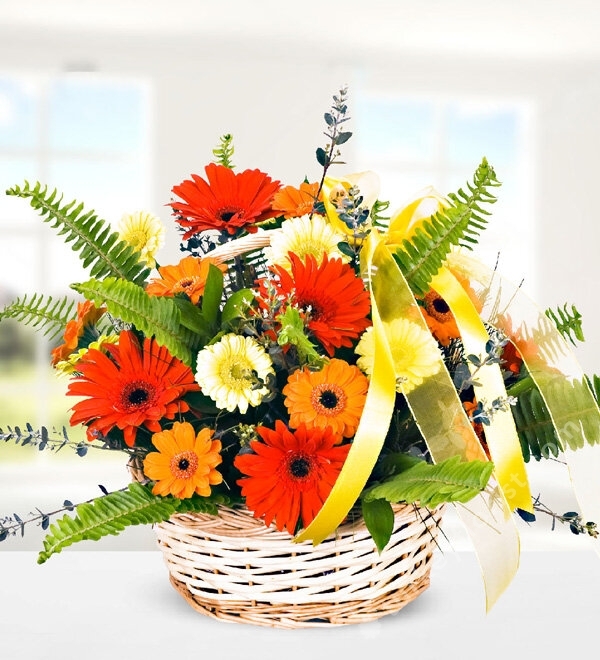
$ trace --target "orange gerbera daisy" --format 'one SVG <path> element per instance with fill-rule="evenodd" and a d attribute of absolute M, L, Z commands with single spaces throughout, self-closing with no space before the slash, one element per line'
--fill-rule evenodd
<path fill-rule="evenodd" d="M 284 401 L 290 415 L 290 426 L 295 429 L 305 422 L 307 428 L 322 427 L 331 427 L 338 436 L 349 438 L 355 435 L 365 402 L 368 385 L 368 380 L 357 367 L 339 359 L 333 359 L 319 371 L 312 371 L 307 368 L 295 371 L 289 378 L 281 393 L 286 397 Z"/>
<path fill-rule="evenodd" d="M 276 280 L 259 281 L 259 296 L 261 305 L 268 305 L 268 292 L 271 286 L 275 288 L 277 298 L 285 304 L 291 304 L 298 308 L 304 316 L 309 330 L 323 346 L 328 355 L 332 356 L 336 347 L 352 347 L 352 340 L 356 339 L 371 323 L 367 317 L 370 311 L 370 299 L 363 282 L 356 274 L 352 267 L 338 259 L 325 256 L 319 265 L 314 255 L 307 254 L 304 262 L 296 255 L 290 252 L 291 272 L 278 265 L 273 266 L 272 270 L 277 276 Z"/>
<path fill-rule="evenodd" d="M 185 180 L 171 190 L 184 201 L 170 203 L 174 211 L 178 222 L 185 231 L 183 238 L 187 239 L 204 230 L 213 230 L 226 231 L 232 235 L 242 229 L 252 233 L 256 231 L 256 224 L 279 214 L 271 208 L 272 197 L 280 189 L 280 182 L 271 180 L 269 176 L 257 169 L 244 171 L 236 174 L 230 168 L 210 162 L 205 168 L 208 181 L 192 173 L 192 180 Z"/>
<path fill-rule="evenodd" d="M 146 293 L 157 296 L 173 296 L 179 293 L 185 293 L 193 304 L 197 304 L 204 291 L 209 271 L 210 264 L 217 266 L 224 274 L 227 270 L 226 265 L 220 264 L 214 259 L 209 257 L 201 258 L 193 256 L 186 256 L 177 265 L 159 266 L 158 271 L 161 277 L 151 280 L 146 288 Z"/>
<path fill-rule="evenodd" d="M 451 340 L 459 337 L 460 335 L 455 319 L 448 305 L 442 297 L 435 291 L 430 289 L 423 299 L 424 305 L 421 310 L 429 328 L 434 337 L 444 346 L 448 346 Z"/>
<path fill-rule="evenodd" d="M 178 498 L 190 498 L 194 493 L 207 497 L 211 494 L 211 485 L 217 485 L 223 481 L 223 476 L 214 468 L 222 462 L 220 440 L 212 440 L 213 432 L 208 428 L 203 428 L 196 434 L 193 426 L 187 422 L 174 422 L 172 428 L 153 434 L 152 442 L 159 452 L 150 452 L 144 460 L 144 473 L 150 479 L 156 481 L 152 490 L 153 494 L 162 496 L 171 495 Z"/>
<path fill-rule="evenodd" d="M 93 439 L 96 435 L 104 436 L 115 427 L 121 429 L 127 446 L 134 446 L 138 428 L 143 425 L 152 432 L 161 431 L 160 420 L 174 418 L 177 413 L 189 411 L 189 405 L 181 399 L 187 392 L 199 390 L 191 369 L 178 359 L 172 356 L 166 348 L 158 345 L 154 339 L 146 338 L 142 348 L 131 331 L 122 331 L 117 345 L 105 345 L 110 357 L 96 349 L 90 349 L 78 364 L 78 374 L 68 386 L 67 394 L 87 397 L 74 405 L 70 422 L 73 426 L 80 423 L 88 425 L 88 438 Z"/>
<path fill-rule="evenodd" d="M 420 308 L 431 332 L 436 339 L 444 346 L 448 346 L 451 340 L 459 337 L 460 335 L 455 319 L 448 305 L 442 297 L 435 290 L 430 290 L 425 296 L 423 300 L 424 306 Z M 478 313 L 481 311 L 483 304 L 471 286 L 469 279 L 455 272 L 452 272 L 461 285 L 469 297 Z"/>
<path fill-rule="evenodd" d="M 77 317 L 67 322 L 64 333 L 63 338 L 64 343 L 55 348 L 51 352 L 52 358 L 51 363 L 53 366 L 62 361 L 67 360 L 70 355 L 78 349 L 80 339 L 84 334 L 86 327 L 94 325 L 107 309 L 104 307 L 97 308 L 92 301 L 86 301 L 77 304 Z"/>
<path fill-rule="evenodd" d="M 300 516 L 305 527 L 311 523 L 328 496 L 341 470 L 351 445 L 336 445 L 336 437 L 331 428 L 319 428 L 307 429 L 303 423 L 295 432 L 290 431 L 282 421 L 275 422 L 275 431 L 259 425 L 256 430 L 263 442 L 256 440 L 249 443 L 253 453 L 239 454 L 234 461 L 235 466 L 246 476 L 237 481 L 248 508 L 256 518 L 262 518 L 267 526 L 274 522 L 279 531 L 286 529 L 291 535 L 295 532 Z"/>
<path fill-rule="evenodd" d="M 281 212 L 286 219 L 303 216 L 312 213 L 319 187 L 319 183 L 311 183 L 303 182 L 298 189 L 292 186 L 287 186 L 283 188 L 273 197 L 272 208 L 277 211 Z"/>

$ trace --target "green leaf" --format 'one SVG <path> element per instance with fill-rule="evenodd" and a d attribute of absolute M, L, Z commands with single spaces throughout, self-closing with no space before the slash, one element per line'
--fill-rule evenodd
<path fill-rule="evenodd" d="M 275 317 L 281 326 L 277 339 L 279 345 L 283 346 L 287 344 L 295 345 L 302 362 L 307 360 L 313 363 L 319 363 L 324 360 L 317 352 L 315 348 L 306 335 L 304 327 L 304 323 L 297 308 L 288 307 L 284 313 Z"/>
<path fill-rule="evenodd" d="M 368 489 L 363 496 L 363 500 L 368 502 L 378 499 L 383 499 L 393 502 L 417 503 L 426 507 L 435 507 L 444 502 L 460 502 L 465 503 L 484 490 L 493 470 L 493 463 L 486 461 L 473 461 L 461 462 L 460 456 L 455 456 L 434 465 L 423 461 L 403 472 L 383 482 Z"/>
<path fill-rule="evenodd" d="M 316 157 L 319 164 L 324 167 L 326 166 L 328 162 L 328 158 L 326 153 L 324 149 L 320 147 L 316 149 Z"/>
<path fill-rule="evenodd" d="M 24 295 L 5 307 L 0 314 L 0 319 L 11 318 L 40 330 L 51 339 L 61 334 L 69 320 L 75 315 L 75 301 L 69 300 L 66 296 L 55 300 L 50 296 L 45 296 L 41 294 L 34 294 L 30 297 Z"/>
<path fill-rule="evenodd" d="M 228 296 L 228 297 L 221 314 L 221 325 L 223 329 L 235 319 L 243 317 L 248 309 L 252 304 L 254 300 L 254 293 L 249 289 L 241 289 Z"/>
<path fill-rule="evenodd" d="M 180 313 L 180 321 L 181 325 L 195 333 L 205 341 L 211 336 L 211 329 L 204 316 L 201 310 L 187 299 L 179 296 L 174 296 L 173 299 Z"/>
<path fill-rule="evenodd" d="M 85 540 L 97 540 L 107 535 L 117 535 L 127 527 L 133 525 L 157 523 L 167 519 L 176 512 L 179 501 L 174 498 L 165 498 L 152 495 L 147 487 L 137 483 L 131 483 L 127 490 L 110 493 L 87 503 L 78 505 L 75 509 L 76 513 L 75 517 L 65 516 L 51 525 L 50 530 L 43 542 L 44 550 L 39 553 L 38 563 L 44 563 L 52 555 L 77 542 Z"/>
<path fill-rule="evenodd" d="M 367 500 L 362 499 L 362 513 L 366 526 L 374 541 L 380 554 L 389 541 L 394 528 L 394 513 L 390 502 L 384 499 Z"/>
<path fill-rule="evenodd" d="M 212 264 L 210 264 L 208 274 L 202 299 L 202 313 L 206 321 L 211 327 L 215 327 L 216 325 L 223 293 L 223 274 L 221 270 Z"/>
<path fill-rule="evenodd" d="M 344 144 L 346 142 L 351 138 L 352 134 L 352 132 L 340 132 L 335 139 L 335 144 L 338 145 Z"/>
<path fill-rule="evenodd" d="M 139 283 L 144 282 L 150 270 L 140 260 L 140 254 L 126 242 L 120 240 L 117 232 L 113 232 L 109 224 L 97 217 L 93 211 L 84 212 L 83 204 L 72 201 L 66 204 L 62 204 L 62 197 L 55 188 L 53 191 L 37 182 L 33 188 L 26 181 L 23 187 L 16 186 L 6 191 L 7 195 L 29 199 L 32 207 L 37 211 L 44 221 L 49 223 L 64 238 L 65 244 L 73 243 L 72 249 L 78 253 L 85 267 L 90 269 L 90 275 L 95 278 L 116 277 Z"/>
<path fill-rule="evenodd" d="M 166 347 L 173 356 L 177 357 L 187 364 L 191 364 L 191 345 L 193 338 L 182 333 L 180 321 L 181 315 L 176 302 L 170 297 L 150 296 L 139 286 L 131 282 L 109 278 L 100 281 L 93 279 L 85 283 L 71 285 L 74 289 L 97 304 L 106 304 L 109 313 L 127 323 L 131 323 L 147 337 L 154 336 L 159 344 Z"/>

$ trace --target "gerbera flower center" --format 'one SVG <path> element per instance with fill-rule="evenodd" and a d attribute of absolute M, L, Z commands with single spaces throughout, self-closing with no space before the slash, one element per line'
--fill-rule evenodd
<path fill-rule="evenodd" d="M 426 294 L 424 300 L 426 309 L 429 314 L 437 320 L 443 323 L 446 322 L 451 321 L 453 318 L 452 314 L 448 305 L 436 292 L 431 291 Z"/>
<path fill-rule="evenodd" d="M 314 320 L 323 320 L 325 317 L 324 311 L 322 311 L 328 307 L 321 300 L 319 304 L 314 301 L 305 299 L 298 301 L 298 306 L 300 310 L 306 314 L 309 319 Z"/>
<path fill-rule="evenodd" d="M 129 410 L 142 407 L 154 400 L 156 392 L 154 386 L 144 381 L 134 381 L 126 384 L 122 392 L 121 399 L 121 404 L 124 409 Z"/>
<path fill-rule="evenodd" d="M 181 289 L 184 290 L 190 287 L 196 282 L 198 278 L 188 277 L 184 278 L 183 278 L 177 282 L 176 287 Z"/>
<path fill-rule="evenodd" d="M 316 386 L 313 390 L 311 396 L 311 402 L 315 410 L 320 414 L 330 416 L 335 416 L 340 414 L 344 409 L 346 405 L 346 395 L 342 387 L 334 383 L 323 383 Z"/>
<path fill-rule="evenodd" d="M 252 369 L 252 365 L 244 361 L 240 361 L 240 356 L 231 356 L 231 358 L 225 362 L 221 371 L 220 375 L 224 383 L 232 389 L 241 388 L 245 389 L 252 383 L 260 384 L 256 371 Z"/>
<path fill-rule="evenodd" d="M 300 480 L 301 481 L 307 479 L 313 471 L 314 464 L 311 457 L 301 453 L 294 452 L 289 457 L 287 463 L 287 471 L 289 476 L 296 480 Z"/>
<path fill-rule="evenodd" d="M 170 464 L 170 470 L 173 476 L 178 479 L 190 479 L 195 473 L 198 467 L 198 457 L 196 453 L 192 451 L 186 451 L 174 455 L 171 459 Z"/>
<path fill-rule="evenodd" d="M 228 221 L 236 215 L 243 216 L 243 209 L 236 207 L 222 207 L 217 211 L 216 215 L 220 220 L 224 221 Z"/>

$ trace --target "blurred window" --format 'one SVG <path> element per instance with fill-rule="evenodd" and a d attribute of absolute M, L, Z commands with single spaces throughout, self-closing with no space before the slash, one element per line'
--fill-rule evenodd
<path fill-rule="evenodd" d="M 535 295 L 535 273 L 534 252 L 535 226 L 533 208 L 533 174 L 530 153 L 532 107 L 529 101 L 517 99 L 397 95 L 364 90 L 359 91 L 354 119 L 358 168 L 375 170 L 381 177 L 381 199 L 391 201 L 390 212 L 398 209 L 421 189 L 432 186 L 444 195 L 462 188 L 468 192 L 467 187 L 483 157 L 492 165 L 502 186 L 491 191 L 498 196 L 498 202 L 488 208 L 493 215 L 476 248 L 476 254 L 492 268 L 498 256 L 501 272 L 517 284 L 523 280 L 523 286 L 530 295 Z"/>
<path fill-rule="evenodd" d="M 71 73 L 51 76 L 0 73 L 0 301 L 0 308 L 23 294 L 45 293 L 57 298 L 69 294 L 69 283 L 88 279 L 76 253 L 30 208 L 28 201 L 3 194 L 7 189 L 38 181 L 64 195 L 63 202 L 77 200 L 109 222 L 116 222 L 123 213 L 147 207 L 150 202 L 150 88 L 145 80 L 90 74 Z M 63 397 L 67 381 L 56 376 L 49 366 L 50 345 L 42 335 L 21 324 L 3 321 L 0 326 L 0 427 L 31 422 L 34 426 L 67 424 L 69 402 Z"/>

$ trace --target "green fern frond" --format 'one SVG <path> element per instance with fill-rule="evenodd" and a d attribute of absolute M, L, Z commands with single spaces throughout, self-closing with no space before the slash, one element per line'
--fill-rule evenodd
<path fill-rule="evenodd" d="M 111 227 L 105 221 L 98 218 L 93 211 L 84 212 L 83 204 L 79 204 L 75 201 L 65 204 L 61 203 L 63 198 L 56 189 L 52 191 L 37 182 L 33 188 L 26 181 L 23 187 L 16 186 L 6 191 L 7 195 L 29 199 L 31 205 L 40 215 L 44 221 L 49 223 L 63 237 L 66 244 L 73 243 L 72 250 L 78 252 L 84 266 L 90 269 L 90 275 L 95 278 L 116 277 L 142 284 L 149 272 L 145 265 L 139 261 L 139 253 L 127 243 L 119 239 L 117 232 L 111 231 Z"/>
<path fill-rule="evenodd" d="M 558 307 L 556 312 L 549 308 L 545 312 L 546 316 L 553 321 L 561 335 L 575 345 L 577 341 L 582 342 L 585 340 L 582 327 L 582 316 L 575 306 L 571 304 L 571 310 L 567 310 L 567 303 L 562 308 Z"/>
<path fill-rule="evenodd" d="M 419 503 L 423 507 L 435 507 L 445 502 L 467 502 L 484 490 L 494 468 L 493 463 L 485 461 L 473 461 L 461 462 L 460 456 L 455 456 L 434 465 L 423 461 L 383 482 L 368 489 L 362 498 L 367 502 L 379 499 L 395 502 Z"/>
<path fill-rule="evenodd" d="M 376 200 L 371 210 L 370 216 L 373 226 L 384 231 L 389 227 L 391 217 L 386 214 L 390 205 L 389 201 Z"/>
<path fill-rule="evenodd" d="M 213 154 L 215 157 L 215 162 L 232 170 L 235 167 L 231 160 L 234 153 L 233 138 L 232 134 L 225 134 L 219 138 L 219 145 L 213 150 Z"/>
<path fill-rule="evenodd" d="M 486 227 L 489 212 L 482 208 L 482 204 L 490 204 L 496 202 L 496 197 L 489 192 L 489 188 L 500 186 L 493 169 L 484 158 L 474 175 L 473 184 L 467 183 L 468 193 L 461 189 L 455 194 L 449 194 L 450 206 L 434 214 L 419 227 L 410 241 L 406 239 L 393 255 L 415 295 L 424 295 L 428 290 L 430 281 L 442 265 L 453 246 L 461 246 L 472 250 L 472 245 L 476 243 L 479 233 Z"/>
<path fill-rule="evenodd" d="M 594 375 L 590 377 L 586 376 L 586 380 L 595 399 L 597 403 L 600 403 L 600 376 Z"/>
<path fill-rule="evenodd" d="M 38 556 L 38 563 L 44 563 L 52 555 L 77 542 L 85 540 L 97 540 L 108 535 L 117 535 L 127 527 L 133 525 L 157 523 L 167 519 L 177 510 L 178 500 L 152 495 L 148 488 L 138 483 L 131 483 L 127 490 L 114 492 L 96 499 L 91 502 L 81 504 L 76 507 L 76 517 L 65 516 L 51 525 L 49 532 L 43 541 L 44 549 Z"/>
<path fill-rule="evenodd" d="M 0 312 L 0 320 L 11 318 L 25 324 L 30 325 L 38 330 L 43 330 L 43 334 L 52 339 L 62 332 L 67 322 L 73 317 L 76 303 L 65 296 L 57 299 L 37 293 L 30 296 L 26 295 L 18 298 Z"/>
<path fill-rule="evenodd" d="M 568 381 L 561 376 L 555 377 L 549 375 L 543 385 L 544 399 L 532 379 L 525 379 L 507 390 L 508 395 L 517 396 L 518 401 L 515 406 L 511 407 L 525 460 L 555 457 L 564 449 L 555 429 L 560 430 L 560 436 L 573 451 L 587 444 L 591 445 L 600 444 L 600 427 L 598 423 L 597 397 L 599 392 L 594 388 L 600 385 L 600 381 L 596 375 L 593 381 L 586 377 L 581 380 Z M 550 416 L 548 405 L 554 412 L 554 418 Z"/>
<path fill-rule="evenodd" d="M 543 399 L 537 387 L 536 388 L 531 380 L 531 388 L 520 392 L 515 405 L 511 408 L 521 447 L 522 454 L 525 461 L 529 462 L 532 457 L 538 461 L 544 458 L 557 457 L 563 449 L 556 433 L 554 425 Z M 510 389 L 509 394 L 514 395 Z"/>
<path fill-rule="evenodd" d="M 130 282 L 109 277 L 101 281 L 93 279 L 84 283 L 71 285 L 75 290 L 98 305 L 105 304 L 109 313 L 127 323 L 132 324 L 147 337 L 154 336 L 157 342 L 168 349 L 170 353 L 189 365 L 191 361 L 190 339 L 191 334 L 183 331 L 180 320 L 180 311 L 173 298 L 149 296 L 140 286 Z"/>

